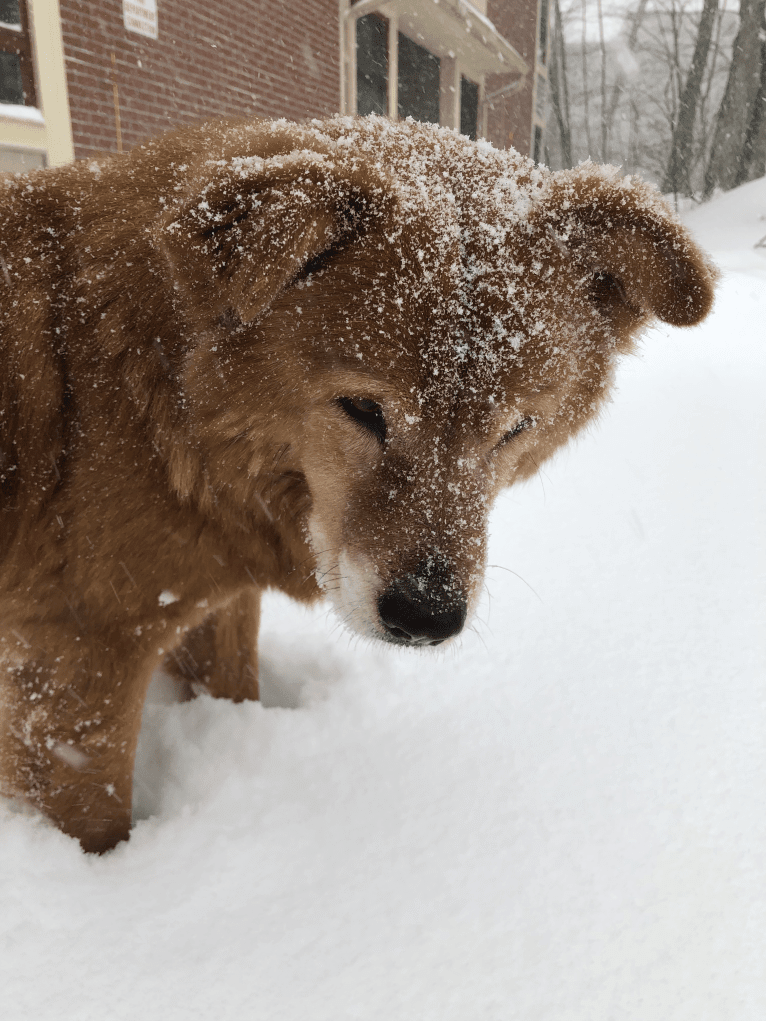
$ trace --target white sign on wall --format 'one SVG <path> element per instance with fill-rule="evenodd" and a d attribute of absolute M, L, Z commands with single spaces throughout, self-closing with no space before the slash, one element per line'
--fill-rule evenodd
<path fill-rule="evenodd" d="M 123 12 L 124 26 L 128 30 L 154 39 L 158 38 L 157 0 L 123 0 Z"/>

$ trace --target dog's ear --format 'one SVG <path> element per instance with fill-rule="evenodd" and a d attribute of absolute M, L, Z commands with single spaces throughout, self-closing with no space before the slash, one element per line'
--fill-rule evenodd
<path fill-rule="evenodd" d="M 390 192 L 380 175 L 370 168 L 360 168 L 327 152 L 301 148 L 267 157 L 243 156 L 207 161 L 193 174 L 181 200 L 166 212 L 154 232 L 154 243 L 168 262 L 174 284 L 198 316 L 213 318 L 232 308 L 244 323 L 256 319 L 311 260 L 362 235 L 381 214 Z"/>
<path fill-rule="evenodd" d="M 545 186 L 539 210 L 543 226 L 561 252 L 581 266 L 587 279 L 591 298 L 604 315 L 626 313 L 636 320 L 654 316 L 675 326 L 692 326 L 703 320 L 712 307 L 717 271 L 665 203 L 658 191 L 638 178 L 620 176 L 618 169 L 587 164 L 553 174 Z"/>

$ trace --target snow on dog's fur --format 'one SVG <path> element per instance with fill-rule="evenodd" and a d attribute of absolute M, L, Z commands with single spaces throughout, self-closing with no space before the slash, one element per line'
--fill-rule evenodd
<path fill-rule="evenodd" d="M 260 590 L 273 586 L 307 602 L 326 592 L 352 630 L 400 645 L 435 645 L 458 634 L 475 606 L 484 573 L 487 516 L 498 490 L 526 477 L 597 414 L 609 391 L 615 357 L 630 350 L 640 329 L 656 317 L 677 325 L 697 324 L 712 306 L 713 270 L 653 189 L 612 169 L 588 165 L 554 175 L 518 155 L 427 126 L 370 118 L 295 125 L 284 122 L 208 126 L 167 135 L 127 155 L 9 179 L 0 185 L 0 612 L 3 791 L 39 807 L 89 850 L 104 850 L 129 835 L 133 757 L 147 683 L 161 656 L 177 675 L 219 696 L 257 698 L 256 641 Z"/>

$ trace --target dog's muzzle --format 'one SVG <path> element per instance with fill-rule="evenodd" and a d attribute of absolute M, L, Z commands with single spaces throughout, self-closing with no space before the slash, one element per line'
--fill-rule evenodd
<path fill-rule="evenodd" d="M 428 559 L 417 566 L 414 572 L 395 579 L 378 598 L 378 612 L 390 642 L 408 646 L 435 646 L 459 633 L 464 625 L 467 613 L 467 601 L 454 576 L 446 563 Z"/>

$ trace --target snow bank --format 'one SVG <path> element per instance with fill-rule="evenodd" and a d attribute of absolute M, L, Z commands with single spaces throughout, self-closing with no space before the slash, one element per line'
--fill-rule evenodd
<path fill-rule="evenodd" d="M 209 701 L 170 706 L 159 695 L 147 709 L 137 776 L 137 825 L 130 843 L 102 858 L 85 857 L 76 844 L 37 818 L 0 808 L 0 986 L 7 1019 L 177 1019 L 357 1021 L 648 1021 L 760 1021 L 766 1014 L 765 709 L 763 392 L 766 384 L 766 266 L 759 252 L 720 240 L 719 249 L 742 269 L 726 277 L 714 316 L 697 331 L 655 331 L 620 375 L 620 395 L 599 427 L 525 487 L 508 493 L 495 512 L 491 564 L 486 602 L 479 620 L 455 653 L 403 653 L 349 639 L 326 610 L 306 611 L 277 596 L 268 601 L 263 619 L 264 706 Z M 715 210 L 732 230 L 740 228 L 726 204 L 760 192 L 751 184 L 688 218 L 703 244 L 727 237 Z"/>
<path fill-rule="evenodd" d="M 720 194 L 712 201 L 698 207 L 685 215 L 684 220 L 702 243 L 715 252 L 720 266 L 726 270 L 751 274 L 760 278 L 766 273 L 766 248 L 754 249 L 755 245 L 766 236 L 766 178 L 761 178 L 726 193 Z"/>

